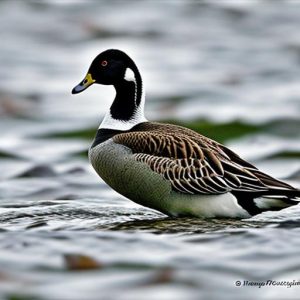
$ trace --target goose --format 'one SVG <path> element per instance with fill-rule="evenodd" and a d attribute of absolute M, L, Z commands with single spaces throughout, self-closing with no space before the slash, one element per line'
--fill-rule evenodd
<path fill-rule="evenodd" d="M 148 121 L 144 115 L 145 94 L 141 75 L 134 61 L 122 50 L 110 49 L 99 54 L 92 62 L 84 79 L 72 89 L 72 94 L 80 93 L 93 84 L 114 85 L 116 94 L 111 106 L 105 115 L 89 150 L 89 159 L 96 172 L 110 187 L 122 195 L 136 203 L 174 217 L 186 216 L 208 218 L 247 218 L 268 210 L 279 210 L 297 204 L 300 199 L 300 190 L 293 187 L 264 173 L 223 145 L 190 129 L 175 125 Z"/>

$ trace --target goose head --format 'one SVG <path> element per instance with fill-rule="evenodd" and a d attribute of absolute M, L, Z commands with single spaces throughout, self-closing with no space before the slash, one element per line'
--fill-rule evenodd
<path fill-rule="evenodd" d="M 83 91 L 93 84 L 96 83 L 104 85 L 113 85 L 115 86 L 121 83 L 125 80 L 129 81 L 133 81 L 137 72 L 137 67 L 129 56 L 125 53 L 119 50 L 110 49 L 101 53 L 94 59 L 89 68 L 87 74 L 83 80 L 76 86 L 72 89 L 72 94 L 76 94 Z"/>

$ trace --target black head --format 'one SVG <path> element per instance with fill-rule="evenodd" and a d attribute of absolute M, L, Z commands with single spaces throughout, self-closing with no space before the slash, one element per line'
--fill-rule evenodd
<path fill-rule="evenodd" d="M 103 52 L 98 55 L 93 61 L 90 67 L 86 76 L 77 86 L 72 89 L 72 94 L 76 94 L 84 90 L 94 83 L 106 85 L 115 85 L 124 80 L 125 73 L 128 67 L 129 68 L 134 71 L 136 70 L 136 66 L 130 57 L 126 54 L 119 50 L 111 49 Z"/>

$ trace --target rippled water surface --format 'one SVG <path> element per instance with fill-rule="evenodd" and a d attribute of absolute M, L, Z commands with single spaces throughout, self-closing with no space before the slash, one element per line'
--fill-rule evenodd
<path fill-rule="evenodd" d="M 187 126 L 224 143 L 263 170 L 300 187 L 300 103 L 300 4 L 294 1 L 33 1 L 1 0 L 0 5 L 0 63 L 0 276 L 0 299 L 7 299 L 203 299 L 300 299 L 300 205 L 277 212 L 267 212 L 247 220 L 217 219 L 208 220 L 185 218 L 173 219 L 133 203 L 111 190 L 96 175 L 88 163 L 87 150 L 95 132 L 114 95 L 112 87 L 96 86 L 75 97 L 70 94 L 71 88 L 81 80 L 94 56 L 106 48 L 122 48 L 135 59 L 143 74 L 147 91 L 147 117 L 152 120 L 166 120 Z M 290 282 L 290 286 L 279 286 L 282 281 Z"/>

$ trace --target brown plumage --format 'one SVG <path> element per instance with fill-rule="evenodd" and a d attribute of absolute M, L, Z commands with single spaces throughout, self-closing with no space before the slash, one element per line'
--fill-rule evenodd
<path fill-rule="evenodd" d="M 118 134 L 113 137 L 114 142 L 125 145 L 133 151 L 135 160 L 147 164 L 153 171 L 160 174 L 171 183 L 173 189 L 181 193 L 198 194 L 222 194 L 230 191 L 249 192 L 260 192 L 264 194 L 272 193 L 273 190 L 280 194 L 280 190 L 291 190 L 299 194 L 299 192 L 291 186 L 274 178 L 265 174 L 224 146 L 189 129 L 182 127 L 173 125 L 150 122 L 146 122 L 136 126 L 129 132 Z"/>
<path fill-rule="evenodd" d="M 93 84 L 113 85 L 116 91 L 116 95 L 98 130 L 94 141 L 89 151 L 90 160 L 97 173 L 115 190 L 135 202 L 173 216 L 184 215 L 211 217 L 248 217 L 266 210 L 276 210 L 299 203 L 300 191 L 285 183 L 275 179 L 259 170 L 222 145 L 187 128 L 172 125 L 148 122 L 144 115 L 144 105 L 145 101 L 142 78 L 134 61 L 124 52 L 114 49 L 109 49 L 99 54 L 93 61 L 84 79 L 71 92 L 75 94 L 80 93 Z"/>

